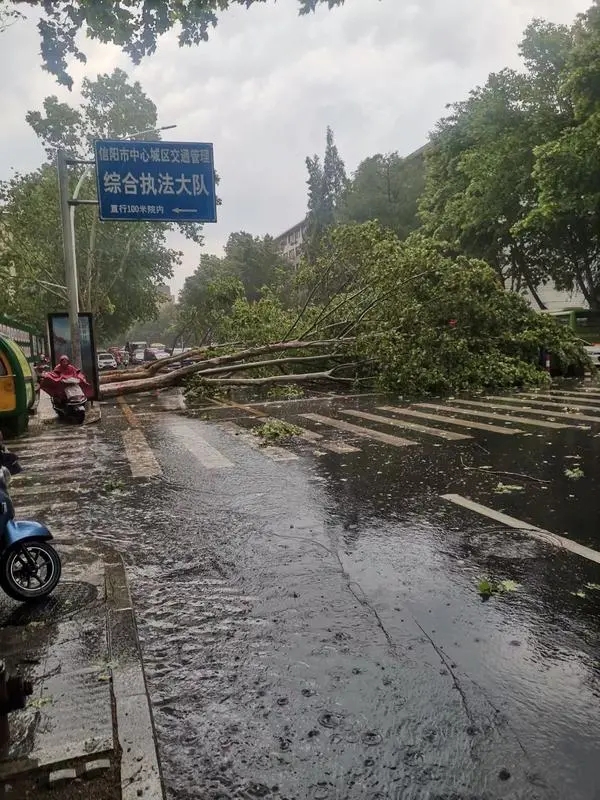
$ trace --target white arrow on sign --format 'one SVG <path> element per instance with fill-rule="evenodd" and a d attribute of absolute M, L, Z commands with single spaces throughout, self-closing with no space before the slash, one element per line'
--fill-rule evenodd
<path fill-rule="evenodd" d="M 178 214 L 183 213 L 197 213 L 199 209 L 190 209 L 178 208 L 174 208 L 173 211 Z"/>

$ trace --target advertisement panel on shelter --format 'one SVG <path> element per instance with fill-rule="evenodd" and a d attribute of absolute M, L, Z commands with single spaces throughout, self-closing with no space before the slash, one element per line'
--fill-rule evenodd
<path fill-rule="evenodd" d="M 94 387 L 94 400 L 99 400 L 99 385 L 96 350 L 93 327 L 93 317 L 91 313 L 79 313 L 79 320 L 80 342 L 82 363 L 81 368 L 88 380 Z M 54 368 L 62 354 L 68 356 L 72 361 L 71 336 L 68 313 L 50 313 L 48 317 L 48 334 L 51 362 Z"/>

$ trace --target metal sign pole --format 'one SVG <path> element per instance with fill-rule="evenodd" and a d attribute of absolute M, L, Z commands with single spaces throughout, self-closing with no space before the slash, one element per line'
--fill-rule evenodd
<path fill-rule="evenodd" d="M 62 226 L 65 267 L 65 275 L 69 304 L 69 320 L 71 340 L 71 361 L 76 367 L 81 368 L 81 351 L 79 321 L 79 306 L 78 283 L 76 261 L 75 232 L 69 202 L 69 187 L 67 163 L 67 154 L 60 148 L 57 152 L 57 166 L 59 185 L 61 222 Z"/>

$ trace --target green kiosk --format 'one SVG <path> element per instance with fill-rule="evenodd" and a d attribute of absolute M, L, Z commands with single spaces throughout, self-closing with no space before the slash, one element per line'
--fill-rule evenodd
<path fill-rule="evenodd" d="M 38 385 L 37 378 L 32 365 L 28 360 L 23 351 L 15 341 L 7 336 L 0 334 L 0 432 L 7 437 L 17 436 L 25 432 L 28 426 L 30 411 L 34 409 L 38 398 Z"/>

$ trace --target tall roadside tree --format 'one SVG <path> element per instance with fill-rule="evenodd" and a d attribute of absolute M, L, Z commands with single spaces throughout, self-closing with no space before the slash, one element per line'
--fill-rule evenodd
<path fill-rule="evenodd" d="M 579 16 L 572 30 L 572 47 L 559 75 L 563 91 L 561 111 L 569 123 L 554 131 L 554 135 L 540 142 L 534 152 L 533 178 L 537 192 L 536 202 L 526 217 L 516 228 L 517 232 L 534 240 L 542 257 L 551 264 L 552 276 L 558 288 L 581 291 L 591 308 L 600 310 L 600 150 L 598 144 L 600 140 L 600 5 L 597 1 L 585 14 Z"/>
<path fill-rule="evenodd" d="M 533 177 L 534 149 L 569 124 L 569 104 L 564 102 L 562 82 L 571 44 L 571 34 L 568 28 L 535 21 L 526 31 L 521 47 L 526 69 L 522 74 L 508 69 L 489 76 L 485 86 L 473 90 L 467 100 L 453 105 L 451 114 L 437 125 L 427 152 L 427 170 L 426 187 L 421 203 L 421 213 L 427 233 L 451 243 L 466 255 L 484 259 L 491 264 L 508 287 L 519 290 L 527 287 L 542 306 L 536 291 L 538 285 L 552 275 L 551 264 L 538 245 L 537 237 L 527 234 L 518 226 L 536 203 L 537 190 Z"/>
<path fill-rule="evenodd" d="M 82 205 L 76 213 L 76 247 L 78 263 L 81 307 L 96 314 L 101 334 L 109 338 L 126 329 L 136 320 L 153 317 L 159 297 L 157 287 L 171 276 L 173 265 L 179 262 L 180 254 L 166 245 L 167 224 L 100 222 L 96 207 Z M 23 304 L 20 314 L 40 325 L 44 307 L 64 307 L 65 301 L 60 289 L 64 282 L 62 245 L 56 172 L 52 164 L 47 164 L 29 175 L 18 175 L 0 185 L 3 202 L 0 251 L 0 271 L 20 290 L 15 293 L 16 302 Z M 157 109 L 138 83 L 131 83 L 123 71 L 115 70 L 111 75 L 99 75 L 96 81 L 84 80 L 82 90 L 84 101 L 80 107 L 72 107 L 50 96 L 45 99 L 43 112 L 28 112 L 27 119 L 46 147 L 50 157 L 59 145 L 77 156 L 89 158 L 91 142 L 98 136 L 128 137 L 137 131 L 154 128 L 157 123 Z M 90 175 L 84 184 L 83 195 L 95 196 L 95 179 Z M 184 231 L 201 242 L 201 228 L 187 225 Z M 73 185 L 79 176 L 71 175 Z"/>
<path fill-rule="evenodd" d="M 203 254 L 195 272 L 186 279 L 180 298 L 179 315 L 181 331 L 196 344 L 201 344 L 216 336 L 225 335 L 221 322 L 235 305 L 241 317 L 252 306 L 262 302 L 261 308 L 267 315 L 279 303 L 278 296 L 288 296 L 290 277 L 290 265 L 281 255 L 271 236 L 256 237 L 246 232 L 234 232 L 229 236 L 224 257 Z M 235 325 L 231 324 L 226 335 L 236 337 Z"/>
<path fill-rule="evenodd" d="M 418 215 L 418 201 L 424 189 L 425 172 L 424 155 L 424 147 L 403 159 L 395 152 L 387 155 L 377 154 L 366 159 L 359 164 L 350 181 L 338 214 L 339 223 L 355 222 L 360 223 L 375 219 L 395 233 L 401 239 L 405 238 L 421 224 Z"/>
<path fill-rule="evenodd" d="M 308 212 L 307 216 L 308 230 L 307 254 L 310 259 L 314 259 L 324 232 L 335 223 L 337 214 L 340 209 L 348 183 L 344 162 L 341 158 L 334 140 L 334 133 L 328 125 L 326 133 L 326 143 L 325 152 L 322 162 L 318 155 L 306 158 L 306 163 L 308 174 Z"/>
<path fill-rule="evenodd" d="M 3 19 L 9 21 L 31 6 L 42 12 L 38 27 L 40 33 L 43 68 L 57 77 L 59 82 L 71 88 L 72 80 L 68 72 L 68 58 L 73 57 L 84 64 L 87 59 L 81 47 L 84 37 L 78 36 L 83 31 L 88 38 L 116 44 L 137 64 L 146 56 L 155 53 L 159 37 L 173 29 L 178 29 L 179 46 L 192 46 L 208 39 L 209 30 L 217 25 L 219 13 L 238 5 L 248 7 L 263 0 L 195 0 L 188 2 L 177 0 L 4 0 L 0 12 L 0 33 Z M 327 5 L 330 9 L 343 5 L 344 0 L 296 0 L 300 14 L 308 14 L 320 5 Z"/>

